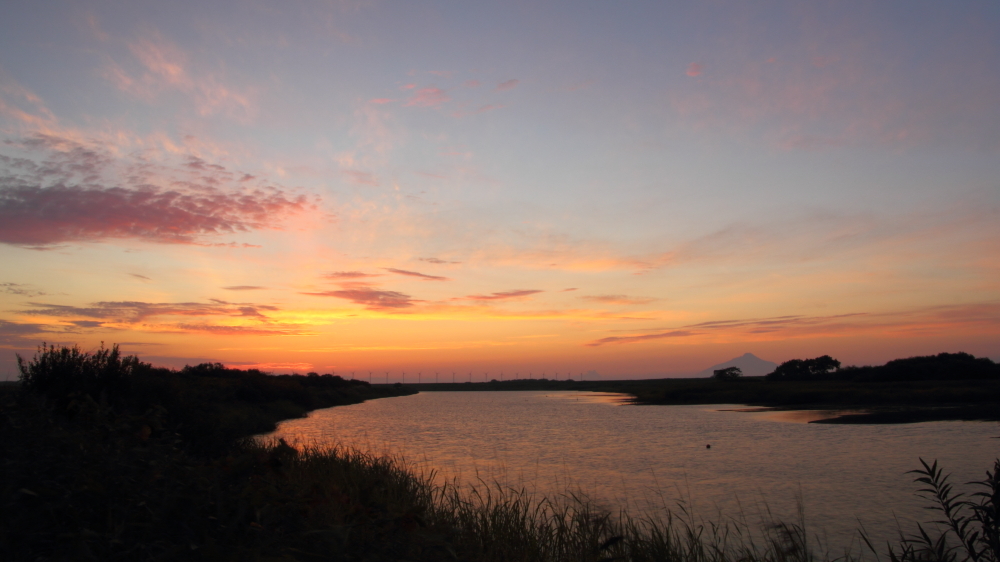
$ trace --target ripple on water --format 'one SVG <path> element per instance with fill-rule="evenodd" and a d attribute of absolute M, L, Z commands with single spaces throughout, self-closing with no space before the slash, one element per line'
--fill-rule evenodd
<path fill-rule="evenodd" d="M 896 537 L 895 516 L 907 531 L 914 518 L 929 520 L 908 471 L 919 466 L 918 458 L 938 459 L 956 484 L 981 479 L 1000 453 L 997 423 L 973 422 L 937 422 L 897 425 L 833 425 L 798 423 L 816 419 L 817 413 L 761 410 L 751 411 L 740 405 L 682 406 L 622 406 L 622 395 L 575 392 L 531 392 L 431 392 L 315 411 L 306 418 L 283 422 L 273 435 L 306 444 L 341 444 L 373 452 L 399 454 L 418 470 L 435 471 L 442 478 L 474 482 L 479 478 L 554 496 L 577 487 L 608 508 L 625 507 L 632 513 L 675 507 L 680 502 L 709 519 L 742 512 L 752 519 L 768 508 L 785 521 L 797 520 L 797 500 L 801 498 L 808 528 L 827 537 L 826 544 L 838 548 L 851 544 L 859 520 L 875 538 L 890 539 Z"/>

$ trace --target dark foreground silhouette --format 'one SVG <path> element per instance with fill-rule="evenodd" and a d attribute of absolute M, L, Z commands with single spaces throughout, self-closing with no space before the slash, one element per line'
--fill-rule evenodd
<path fill-rule="evenodd" d="M 21 364 L 21 384 L 0 387 L 0 558 L 4 560 L 411 560 L 528 561 L 669 560 L 699 562 L 811 562 L 845 556 L 822 551 L 802 522 L 763 521 L 756 528 L 735 517 L 705 522 L 683 511 L 642 518 L 604 512 L 580 494 L 550 500 L 485 482 L 476 488 L 437 485 L 409 471 L 402 461 L 341 449 L 300 451 L 283 442 L 262 443 L 244 438 L 286 415 L 299 415 L 307 408 L 412 392 L 403 387 L 374 388 L 329 377 L 276 377 L 209 364 L 176 372 L 154 370 L 112 347 L 90 354 L 74 349 L 42 348 L 32 361 Z M 916 470 L 917 481 L 946 526 L 920 528 L 891 545 L 867 545 L 890 560 L 997 561 L 1000 459 L 978 487 L 983 494 L 969 498 L 955 493 L 935 463 Z"/>
<path fill-rule="evenodd" d="M 882 366 L 840 367 L 840 362 L 828 356 L 784 362 L 771 373 L 762 377 L 744 377 L 737 368 L 717 370 L 710 378 L 683 378 L 593 381 L 553 380 L 548 379 L 493 381 L 486 383 L 429 384 L 411 385 L 414 389 L 434 391 L 478 390 L 576 390 L 621 393 L 631 396 L 630 403 L 644 405 L 739 404 L 783 409 L 866 410 L 812 423 L 907 423 L 927 421 L 961 420 L 1000 421 L 1000 366 L 987 358 L 977 358 L 965 353 L 943 353 L 938 355 L 894 360 Z"/>

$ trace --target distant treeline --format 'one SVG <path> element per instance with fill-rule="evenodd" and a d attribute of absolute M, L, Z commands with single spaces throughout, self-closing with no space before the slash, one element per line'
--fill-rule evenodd
<path fill-rule="evenodd" d="M 863 382 L 924 381 L 972 380 L 1000 379 L 1000 365 L 987 358 L 977 358 L 970 354 L 959 352 L 897 359 L 880 366 L 850 366 L 842 368 L 840 362 L 828 355 L 806 360 L 796 359 L 784 362 L 764 378 L 774 381 L 840 381 Z"/>

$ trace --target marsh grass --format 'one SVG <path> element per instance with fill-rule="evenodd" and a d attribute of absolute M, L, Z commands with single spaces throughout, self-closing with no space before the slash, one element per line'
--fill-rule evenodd
<path fill-rule="evenodd" d="M 44 373 L 53 384 L 0 390 L 0 561 L 91 560 L 111 561 L 180 560 L 242 561 L 303 560 L 540 562 L 545 561 L 805 562 L 860 559 L 862 552 L 833 556 L 808 534 L 801 505 L 796 523 L 777 520 L 763 507 L 757 524 L 742 512 L 702 520 L 685 504 L 640 516 L 606 510 L 579 491 L 548 497 L 482 480 L 470 485 L 437 481 L 433 472 L 422 474 L 398 457 L 371 454 L 346 448 L 291 447 L 287 442 L 239 438 L 285 412 L 293 415 L 312 404 L 297 381 L 282 381 L 210 366 L 201 372 L 149 373 L 137 362 L 126 376 L 93 377 L 84 369 L 60 371 L 63 351 L 52 349 L 51 363 L 24 365 L 29 375 Z M 971 500 L 956 493 L 935 463 L 916 471 L 922 489 L 942 516 L 946 531 L 936 537 L 924 527 L 884 550 L 891 562 L 938 560 L 942 562 L 997 562 L 1000 495 L 1000 460 Z M 109 351 L 95 361 L 104 368 L 121 358 Z M 70 352 L 66 364 L 71 368 L 87 357 Z M 320 400 L 359 400 L 358 395 L 331 395 Z M 866 538 L 867 545 L 877 557 L 878 549 Z M 213 439 L 198 436 L 204 429 Z M 215 424 L 230 428 L 220 433 Z"/>

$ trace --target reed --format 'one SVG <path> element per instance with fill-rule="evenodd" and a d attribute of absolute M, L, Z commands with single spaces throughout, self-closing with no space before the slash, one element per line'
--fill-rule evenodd
<path fill-rule="evenodd" d="M 114 347 L 95 358 L 51 348 L 22 369 L 31 385 L 0 388 L 0 560 L 218 560 L 525 561 L 809 562 L 862 559 L 864 552 L 831 555 L 810 539 L 801 514 L 798 523 L 776 521 L 769 514 L 759 526 L 739 512 L 708 522 L 682 508 L 640 516 L 604 510 L 580 492 L 547 497 L 485 481 L 463 486 L 418 473 L 399 458 L 343 448 L 293 447 L 283 441 L 218 437 L 241 434 L 282 414 L 293 415 L 314 404 L 299 398 L 303 384 L 208 366 L 201 372 L 143 374 L 140 363 L 124 363 Z M 1000 458 L 975 495 L 958 494 L 936 463 L 923 463 L 916 480 L 941 517 L 938 526 L 922 526 L 882 549 L 864 535 L 870 553 L 897 562 L 999 562 Z M 212 424 L 230 424 L 232 432 L 216 433 L 210 449 L 184 424 L 199 424 L 190 398 L 225 406 L 204 413 Z M 351 394 L 326 398 L 346 401 L 375 396 L 366 387 L 348 388 Z M 319 387 L 340 382 L 319 378 L 304 380 Z M 167 398 L 166 405 L 148 403 L 151 396 Z M 285 393 L 277 402 L 262 390 Z"/>

